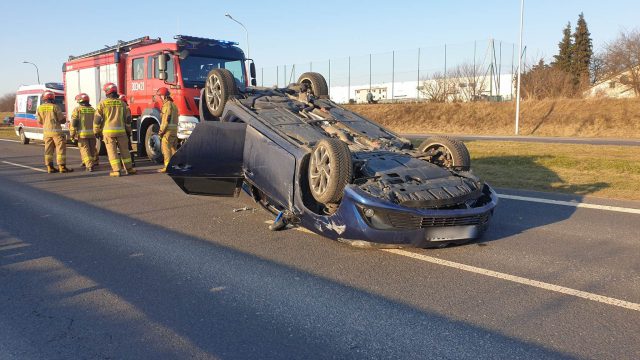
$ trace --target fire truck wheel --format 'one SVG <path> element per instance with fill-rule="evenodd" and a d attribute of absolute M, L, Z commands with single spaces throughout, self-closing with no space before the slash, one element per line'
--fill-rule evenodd
<path fill-rule="evenodd" d="M 163 163 L 163 158 L 161 150 L 161 139 L 158 133 L 159 129 L 159 125 L 156 123 L 151 124 L 153 125 L 148 126 L 146 131 L 145 138 L 145 148 L 147 156 L 151 161 L 159 164 Z"/>
<path fill-rule="evenodd" d="M 214 117 L 221 117 L 223 113 L 226 101 L 239 93 L 235 80 L 231 72 L 225 69 L 213 69 L 208 73 L 205 85 L 204 100 L 208 110 Z"/>

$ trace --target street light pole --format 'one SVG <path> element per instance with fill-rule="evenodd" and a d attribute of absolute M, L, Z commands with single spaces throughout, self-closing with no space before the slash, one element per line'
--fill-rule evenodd
<path fill-rule="evenodd" d="M 229 13 L 226 13 L 225 16 L 231 20 L 239 24 L 244 29 L 246 34 L 247 48 L 247 58 L 251 58 L 250 55 L 249 35 L 247 28 L 240 22 L 232 17 Z"/>
<path fill-rule="evenodd" d="M 522 63 L 522 47 L 523 25 L 524 4 L 524 0 L 521 0 L 520 24 L 519 43 L 519 57 L 518 68 L 517 83 L 516 106 L 515 129 L 515 135 L 519 135 L 519 126 L 520 104 L 521 79 L 521 75 L 522 71 L 521 69 Z"/>
<path fill-rule="evenodd" d="M 22 62 L 24 63 L 33 65 L 36 69 L 38 84 L 40 84 L 39 73 L 39 71 L 37 65 L 31 62 L 25 61 Z"/>

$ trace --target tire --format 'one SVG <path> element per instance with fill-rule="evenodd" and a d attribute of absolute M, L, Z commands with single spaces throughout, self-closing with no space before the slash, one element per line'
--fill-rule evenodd
<path fill-rule="evenodd" d="M 460 171 L 466 171 L 470 170 L 471 164 L 470 156 L 467 147 L 461 142 L 446 136 L 436 136 L 425 139 L 418 148 L 418 151 L 426 154 L 430 159 L 428 161 L 442 167 Z"/>
<path fill-rule="evenodd" d="M 309 189 L 313 197 L 319 202 L 323 204 L 333 204 L 337 203 L 341 200 L 345 186 L 351 182 L 353 169 L 351 153 L 346 143 L 336 139 L 323 139 L 318 142 L 311 153 L 308 172 Z"/>
<path fill-rule="evenodd" d="M 147 156 L 152 162 L 159 164 L 163 164 L 163 156 L 161 150 L 161 140 L 158 134 L 159 129 L 159 125 L 155 122 L 150 125 L 146 128 L 144 143 Z"/>
<path fill-rule="evenodd" d="M 30 140 L 31 139 L 27 138 L 25 134 L 23 129 L 21 127 L 19 130 L 19 134 L 20 140 L 23 145 L 25 145 L 29 144 Z"/>
<path fill-rule="evenodd" d="M 228 100 L 239 93 L 235 79 L 230 71 L 225 69 L 214 69 L 209 72 L 205 83 L 204 100 L 208 111 L 214 116 L 218 118 L 222 116 L 227 99 Z"/>
<path fill-rule="evenodd" d="M 327 99 L 329 94 L 328 89 L 327 83 L 325 79 L 321 74 L 314 72 L 306 72 L 301 75 L 298 79 L 298 84 L 306 83 L 310 87 L 313 94 L 318 98 L 323 99 Z"/>

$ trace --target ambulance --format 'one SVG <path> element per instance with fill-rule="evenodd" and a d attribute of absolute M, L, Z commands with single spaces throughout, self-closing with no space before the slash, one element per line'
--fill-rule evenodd
<path fill-rule="evenodd" d="M 15 115 L 14 122 L 15 133 L 19 137 L 22 144 L 27 144 L 32 140 L 43 140 L 43 126 L 37 123 L 36 112 L 38 107 L 42 102 L 42 96 L 45 91 L 52 91 L 55 96 L 55 102 L 66 117 L 64 85 L 60 83 L 46 83 L 44 84 L 20 86 L 16 94 L 16 98 L 14 110 Z M 67 123 L 62 124 L 63 132 L 68 138 L 69 132 Z"/>

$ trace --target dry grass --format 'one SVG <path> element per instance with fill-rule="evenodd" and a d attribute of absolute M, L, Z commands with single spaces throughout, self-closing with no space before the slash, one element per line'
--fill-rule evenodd
<path fill-rule="evenodd" d="M 472 166 L 475 173 L 494 186 L 501 187 L 546 191 L 553 191 L 581 195 L 588 195 L 619 199 L 640 200 L 640 150 L 636 147 L 566 144 L 547 144 L 537 143 L 474 141 L 466 143 L 472 156 Z"/>
<path fill-rule="evenodd" d="M 521 135 L 636 138 L 640 137 L 640 99 L 594 99 L 586 100 L 560 99 L 562 100 L 523 101 L 521 105 L 520 131 Z M 372 119 L 400 133 L 434 133 L 500 135 L 513 135 L 514 128 L 515 102 L 496 103 L 477 102 L 475 103 L 446 103 L 348 105 L 347 108 Z"/>

